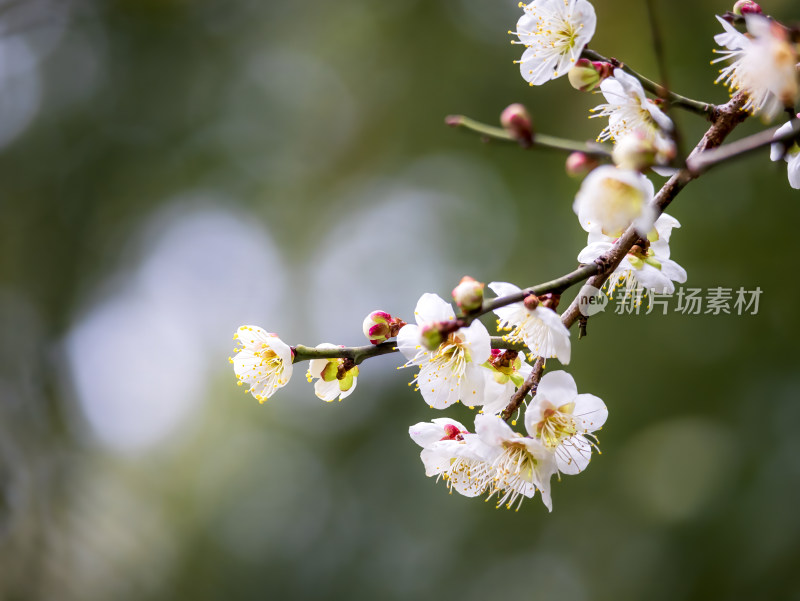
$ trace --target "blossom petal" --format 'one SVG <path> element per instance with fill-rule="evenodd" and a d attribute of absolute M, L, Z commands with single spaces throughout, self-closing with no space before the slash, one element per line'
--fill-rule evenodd
<path fill-rule="evenodd" d="M 575 404 L 573 411 L 574 416 L 580 418 L 582 428 L 585 433 L 590 433 L 602 427 L 606 421 L 608 416 L 608 410 L 602 399 L 592 394 L 584 393 L 576 396 L 574 400 Z"/>
<path fill-rule="evenodd" d="M 561 370 L 547 373 L 542 377 L 537 388 L 536 397 L 540 395 L 557 407 L 573 402 L 578 394 L 577 386 L 573 377 L 568 372 Z"/>
<path fill-rule="evenodd" d="M 459 332 L 463 334 L 465 338 L 465 342 L 469 345 L 470 358 L 470 362 L 477 364 L 481 364 L 488 360 L 491 353 L 491 338 L 485 326 L 480 321 L 476 320 L 471 323 L 469 327 L 460 329 Z"/>
<path fill-rule="evenodd" d="M 418 325 L 422 325 L 426 323 L 433 322 L 451 320 L 455 318 L 455 314 L 451 305 L 437 295 L 432 293 L 425 293 L 419 299 L 415 309 L 415 317 Z"/>
<path fill-rule="evenodd" d="M 586 469 L 590 462 L 592 451 L 592 446 L 583 435 L 576 435 L 571 437 L 559 446 L 555 453 L 558 472 L 569 475 L 574 475 L 579 473 Z"/>
<path fill-rule="evenodd" d="M 418 325 L 409 324 L 402 327 L 398 333 L 396 341 L 398 350 L 409 360 L 414 359 L 422 348 L 420 344 L 420 329 Z"/>

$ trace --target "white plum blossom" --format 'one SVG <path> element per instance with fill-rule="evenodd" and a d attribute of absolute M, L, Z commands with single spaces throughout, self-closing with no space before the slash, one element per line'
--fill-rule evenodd
<path fill-rule="evenodd" d="M 482 455 L 488 469 L 478 472 L 473 472 L 473 479 L 492 487 L 490 497 L 498 495 L 497 507 L 504 505 L 510 509 L 518 500 L 517 509 L 524 498 L 532 498 L 537 490 L 540 490 L 542 500 L 548 510 L 552 511 L 552 502 L 550 490 L 550 480 L 557 470 L 556 460 L 554 451 L 548 448 L 529 431 L 530 437 L 525 437 L 511 429 L 503 419 L 494 415 L 480 414 L 475 417 L 475 430 L 483 446 L 477 449 Z"/>
<path fill-rule="evenodd" d="M 485 476 L 489 468 L 482 457 L 485 453 L 484 446 L 476 434 L 469 433 L 461 423 L 448 418 L 438 418 L 428 422 L 422 422 L 409 427 L 409 435 L 422 449 L 420 457 L 423 462 L 428 477 L 444 478 L 447 482 L 448 488 L 468 497 L 478 496 L 486 490 L 490 482 Z"/>
<path fill-rule="evenodd" d="M 587 467 L 591 458 L 592 450 L 597 444 L 586 436 L 593 438 L 592 433 L 601 428 L 607 419 L 608 413 L 606 406 L 600 398 L 590 394 L 578 394 L 574 378 L 565 371 L 554 371 L 544 375 L 539 382 L 536 393 L 528 407 L 525 414 L 525 423 L 527 431 L 547 448 L 555 452 L 556 463 L 559 473 L 570 474 L 578 474 Z"/>
<path fill-rule="evenodd" d="M 250 387 L 245 391 L 251 393 L 261 404 L 280 388 L 286 385 L 291 377 L 293 369 L 293 354 L 291 348 L 278 338 L 276 334 L 269 333 L 257 326 L 247 325 L 238 328 L 234 336 L 241 346 L 234 349 L 235 357 L 228 359 L 233 364 L 239 387 L 246 384 Z"/>
<path fill-rule="evenodd" d="M 509 350 L 492 349 L 490 358 L 485 365 L 489 370 L 483 408 L 483 412 L 489 414 L 497 414 L 504 410 L 515 390 L 521 386 L 532 371 L 532 367 L 524 360 L 524 354 Z"/>
<path fill-rule="evenodd" d="M 306 376 L 308 381 L 317 380 L 314 386 L 316 396 L 327 402 L 331 402 L 337 398 L 341 401 L 352 393 L 356 387 L 359 368 L 351 363 L 348 367 L 344 358 L 335 358 L 331 359 L 314 359 L 310 361 Z M 335 349 L 341 347 L 328 343 L 317 344 L 317 349 Z"/>
<path fill-rule="evenodd" d="M 674 282 L 683 283 L 687 278 L 686 270 L 670 259 L 670 251 L 669 242 L 672 229 L 680 227 L 680 223 L 673 217 L 663 213 L 656 221 L 652 230 L 644 239 L 639 241 L 623 259 L 606 282 L 611 296 L 615 288 L 624 286 L 629 295 L 641 289 L 653 292 L 670 294 L 674 292 Z M 578 260 L 582 263 L 590 263 L 611 249 L 616 239 L 594 231 L 588 235 L 588 245 L 578 254 Z"/>
<path fill-rule="evenodd" d="M 523 302 L 518 302 L 493 310 L 498 317 L 498 324 L 501 329 L 510 329 L 511 333 L 503 337 L 510 342 L 523 342 L 534 355 L 546 358 L 557 357 L 562 364 L 568 364 L 570 360 L 571 350 L 569 331 L 563 324 L 558 314 L 552 309 L 539 304 L 533 309 L 528 309 Z M 491 282 L 488 287 L 499 296 L 506 296 L 521 292 L 520 288 L 510 283 L 504 282 Z"/>
<path fill-rule="evenodd" d="M 414 380 L 425 401 L 433 408 L 443 409 L 458 401 L 470 406 L 483 404 L 487 370 L 482 364 L 490 357 L 491 343 L 489 334 L 484 325 L 475 319 L 468 327 L 458 329 L 452 333 L 433 351 L 428 350 L 420 344 L 421 327 L 455 319 L 451 305 L 435 294 L 426 293 L 419 299 L 415 311 L 416 325 L 410 324 L 403 327 L 397 335 L 397 347 L 408 361 L 403 367 L 417 366 L 419 371 Z"/>
<path fill-rule="evenodd" d="M 641 82 L 618 67 L 613 76 L 604 80 L 599 86 L 607 102 L 591 109 L 591 118 L 608 116 L 609 122 L 599 135 L 598 141 L 618 141 L 628 134 L 637 133 L 666 150 L 673 144 L 667 134 L 673 130 L 673 124 L 669 117 L 651 100 L 647 98 Z"/>
<path fill-rule="evenodd" d="M 760 14 L 746 14 L 745 18 L 748 35 L 742 34 L 722 17 L 716 16 L 725 31 L 714 38 L 717 44 L 728 50 L 714 51 L 721 56 L 711 63 L 727 60 L 732 61 L 720 73 L 714 83 L 723 82 L 732 92 L 741 91 L 747 95 L 747 101 L 743 109 L 754 114 L 758 113 L 766 120 L 771 120 L 786 107 L 794 107 L 800 97 L 800 78 L 797 67 L 800 58 L 785 29 L 779 24 Z"/>
<path fill-rule="evenodd" d="M 573 208 L 584 230 L 590 233 L 600 233 L 606 236 L 619 237 L 629 225 L 633 224 L 638 232 L 644 236 L 652 229 L 656 216 L 656 211 L 652 204 L 655 192 L 652 182 L 639 172 L 606 165 L 594 169 L 583 181 L 574 201 Z"/>
<path fill-rule="evenodd" d="M 784 152 L 784 148 L 783 144 L 777 143 L 772 145 L 770 157 L 772 161 L 778 161 L 783 158 L 788 164 L 788 177 L 791 187 L 795 189 L 800 189 L 800 146 L 796 142 Z M 792 130 L 793 123 L 790 121 L 779 128 L 776 132 L 775 136 L 780 136 L 789 132 Z"/>
<path fill-rule="evenodd" d="M 523 78 L 532 85 L 540 85 L 567 74 L 570 69 L 579 58 L 584 48 L 594 34 L 596 26 L 596 16 L 593 6 L 586 0 L 534 0 L 526 5 L 521 3 L 524 13 L 517 23 L 516 31 L 510 33 L 518 36 L 520 42 L 512 42 L 525 45 L 526 49 L 518 62 Z"/>

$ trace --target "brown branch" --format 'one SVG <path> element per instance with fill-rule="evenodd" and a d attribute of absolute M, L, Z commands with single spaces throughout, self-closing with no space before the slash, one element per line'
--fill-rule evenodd
<path fill-rule="evenodd" d="M 689 156 L 689 161 L 710 149 L 719 147 L 732 130 L 747 118 L 748 114 L 742 110 L 746 100 L 744 93 L 738 93 L 726 104 L 716 108 L 713 117 L 714 121 L 701 140 Z M 631 225 L 609 251 L 600 258 L 607 265 L 601 272 L 589 279 L 588 284 L 600 289 L 640 236 Z M 688 169 L 683 169 L 668 180 L 654 198 L 654 205 L 659 215 L 688 183 L 698 176 Z M 562 321 L 568 329 L 580 317 L 579 298 L 576 298 L 562 315 Z"/>
<path fill-rule="evenodd" d="M 531 373 L 525 381 L 520 387 L 512 396 L 508 404 L 501 414 L 501 416 L 504 420 L 508 420 L 516 411 L 522 403 L 525 397 L 529 394 L 535 394 L 544 369 L 544 364 L 545 360 L 541 357 L 538 357 L 535 362 Z"/>

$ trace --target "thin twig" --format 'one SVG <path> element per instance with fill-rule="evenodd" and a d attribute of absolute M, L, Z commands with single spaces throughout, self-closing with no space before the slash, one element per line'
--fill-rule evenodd
<path fill-rule="evenodd" d="M 775 143 L 784 144 L 785 147 L 791 147 L 791 142 L 800 139 L 800 119 L 794 119 L 792 123 L 792 129 L 778 136 L 774 135 L 778 128 L 772 128 L 722 146 L 705 151 L 687 159 L 686 166 L 689 172 L 695 177 L 724 162 L 741 157 Z"/>
<path fill-rule="evenodd" d="M 512 416 L 521 405 L 523 401 L 528 394 L 535 394 L 540 380 L 543 373 L 545 360 L 541 357 L 538 357 L 533 366 L 532 371 L 517 391 L 512 396 L 508 404 L 501 414 L 502 419 L 507 420 Z"/>
<path fill-rule="evenodd" d="M 596 157 L 610 159 L 612 150 L 605 145 L 593 142 L 582 142 L 564 139 L 539 133 L 534 133 L 531 146 L 561 151 L 566 153 L 579 152 Z M 507 142 L 518 143 L 516 139 L 503 128 L 488 125 L 462 115 L 450 115 L 445 118 L 445 123 L 453 127 L 462 127 L 480 134 L 486 137 Z"/>
<path fill-rule="evenodd" d="M 667 97 L 669 101 L 672 105 L 703 116 L 710 120 L 714 117 L 716 106 L 712 104 L 699 101 L 689 98 L 668 90 L 657 83 L 645 77 L 615 58 L 608 58 L 592 50 L 585 48 L 581 56 L 597 61 L 607 62 L 629 74 L 639 80 L 644 89 L 657 96 L 662 97 Z"/>
<path fill-rule="evenodd" d="M 349 359 L 358 365 L 366 359 L 396 352 L 398 349 L 395 341 L 388 341 L 375 345 L 367 345 L 355 347 L 318 348 L 301 345 L 291 347 L 294 353 L 292 363 L 317 359 L 333 359 L 338 358 Z M 520 343 L 509 342 L 499 336 L 492 336 L 491 341 L 491 348 L 521 351 L 528 349 Z"/>

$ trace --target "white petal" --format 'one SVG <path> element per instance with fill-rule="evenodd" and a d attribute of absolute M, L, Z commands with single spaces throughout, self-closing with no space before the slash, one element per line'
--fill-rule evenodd
<path fill-rule="evenodd" d="M 466 365 L 464 376 L 461 383 L 461 390 L 460 399 L 462 403 L 468 406 L 483 405 L 485 402 L 485 390 L 489 379 L 493 380 L 489 369 L 476 363 L 470 363 Z"/>
<path fill-rule="evenodd" d="M 397 338 L 397 349 L 405 356 L 407 360 L 412 360 L 421 351 L 420 340 L 420 329 L 418 325 L 408 324 L 400 329 Z"/>
<path fill-rule="evenodd" d="M 321 379 L 317 379 L 314 385 L 316 396 L 325 401 L 330 402 L 334 400 L 339 396 L 340 391 L 338 379 L 327 382 Z"/>
<path fill-rule="evenodd" d="M 784 147 L 782 143 L 771 144 L 770 157 L 772 161 L 776 161 L 780 160 L 783 156 L 784 152 Z M 789 121 L 775 131 L 775 137 L 778 137 L 792 130 L 792 123 L 793 122 Z"/>
<path fill-rule="evenodd" d="M 593 432 L 603 426 L 608 416 L 608 411 L 603 401 L 595 395 L 585 393 L 577 395 L 575 399 L 575 406 L 573 410 L 573 415 L 581 419 L 582 427 L 586 433 Z"/>
<path fill-rule="evenodd" d="M 564 474 L 571 475 L 577 474 L 584 470 L 589 464 L 592 452 L 592 448 L 589 442 L 581 435 L 576 435 L 563 442 L 556 450 L 556 462 L 558 471 Z"/>
<path fill-rule="evenodd" d="M 500 418 L 494 415 L 478 414 L 475 418 L 475 430 L 482 442 L 492 447 L 497 447 L 501 446 L 503 442 L 517 438 L 514 432 L 508 424 Z"/>
<path fill-rule="evenodd" d="M 581 263 L 590 263 L 612 248 L 613 243 L 605 240 L 601 240 L 587 245 L 578 255 L 577 260 Z M 600 234 L 598 234 L 604 238 L 609 238 Z"/>
<path fill-rule="evenodd" d="M 573 402 L 578 394 L 577 386 L 573 377 L 568 372 L 561 370 L 546 373 L 541 379 L 537 388 L 536 396 L 540 395 L 557 407 Z"/>
<path fill-rule="evenodd" d="M 790 185 L 794 189 L 800 189 L 800 154 L 799 154 L 791 158 L 788 162 L 788 177 Z"/>
<path fill-rule="evenodd" d="M 450 320 L 456 317 L 451 305 L 436 294 L 426 293 L 420 297 L 415 309 L 415 317 L 418 325 L 433 322 Z"/>
<path fill-rule="evenodd" d="M 521 289 L 515 285 L 507 282 L 490 282 L 488 286 L 498 297 L 511 295 L 521 292 Z"/>

